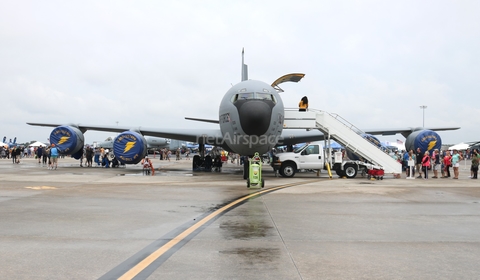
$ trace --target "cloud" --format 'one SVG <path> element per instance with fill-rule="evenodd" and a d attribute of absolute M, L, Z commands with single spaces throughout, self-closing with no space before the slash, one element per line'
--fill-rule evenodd
<path fill-rule="evenodd" d="M 462 126 L 460 131 L 440 133 L 445 142 L 454 143 L 479 139 L 475 133 L 478 109 L 475 105 L 480 67 L 480 22 L 476 14 L 480 4 L 474 1 L 455 2 L 449 1 L 410 1 L 396 2 L 374 1 L 296 1 L 187 1 L 153 2 L 149 1 L 83 2 L 4 2 L 0 15 L 0 88 L 3 100 L 1 132 L 8 137 L 17 136 L 20 142 L 47 138 L 51 129 L 27 127 L 26 122 L 40 121 L 45 122 L 111 124 L 157 127 L 212 127 L 212 125 L 185 121 L 183 117 L 218 118 L 218 107 L 225 91 L 240 80 L 240 51 L 245 46 L 245 58 L 250 70 L 250 78 L 270 82 L 287 73 L 298 72 L 307 74 L 299 84 L 285 84 L 282 96 L 286 107 L 295 107 L 303 95 L 308 95 L 312 107 L 339 114 L 360 128 L 422 126 L 422 105 L 427 105 L 424 124 L 435 126 Z M 103 140 L 105 135 L 87 131 L 87 141 Z"/>

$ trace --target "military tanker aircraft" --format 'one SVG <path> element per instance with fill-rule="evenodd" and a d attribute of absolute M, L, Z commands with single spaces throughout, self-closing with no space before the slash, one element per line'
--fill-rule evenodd
<path fill-rule="evenodd" d="M 147 154 L 147 143 L 145 136 L 162 137 L 200 143 L 200 155 L 196 155 L 193 160 L 193 170 L 203 164 L 204 157 L 203 153 L 205 144 L 213 145 L 244 156 L 252 156 L 257 152 L 261 154 L 268 152 L 274 147 L 280 145 L 292 145 L 298 143 L 322 140 L 324 136 L 320 131 L 314 130 L 309 131 L 290 129 L 283 129 L 285 108 L 280 95 L 283 90 L 278 86 L 285 82 L 299 82 L 306 74 L 296 73 L 284 75 L 270 84 L 261 81 L 248 79 L 248 68 L 244 61 L 244 51 L 242 50 L 241 82 L 231 87 L 225 94 L 220 103 L 218 119 L 185 118 L 189 120 L 212 123 L 218 125 L 216 128 L 209 129 L 181 128 L 170 129 L 138 127 L 107 126 L 83 124 L 35 123 L 26 123 L 35 126 L 55 127 L 50 135 L 50 141 L 56 144 L 62 154 L 71 155 L 76 158 L 80 158 L 84 141 L 84 134 L 87 130 L 106 131 L 120 133 L 114 140 L 113 147 L 114 154 L 120 162 L 127 164 L 137 164 Z M 437 130 L 453 130 L 459 127 L 435 128 L 425 129 L 408 127 L 399 129 L 363 130 L 367 133 L 381 135 L 393 135 L 399 132 L 407 138 L 406 143 L 412 142 L 419 138 L 429 139 L 424 135 Z M 248 173 L 248 167 L 244 164 L 244 180 Z M 434 140 L 440 144 L 442 141 Z"/>

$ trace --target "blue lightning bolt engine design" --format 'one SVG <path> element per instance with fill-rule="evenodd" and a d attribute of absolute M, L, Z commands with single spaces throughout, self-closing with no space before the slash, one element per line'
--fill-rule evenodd
<path fill-rule="evenodd" d="M 62 136 L 59 141 L 58 144 L 59 145 L 63 144 L 63 143 L 67 142 L 70 137 L 66 136 Z"/>
<path fill-rule="evenodd" d="M 127 142 L 125 146 L 124 153 L 125 153 L 132 149 L 134 146 L 136 142 L 137 141 L 130 141 L 132 142 Z"/>
<path fill-rule="evenodd" d="M 50 142 L 56 145 L 58 149 L 61 154 L 70 155 L 77 159 L 78 159 L 82 156 L 84 143 L 84 138 L 83 134 L 77 127 L 71 126 L 58 126 L 51 132 L 50 137 Z"/>
<path fill-rule="evenodd" d="M 438 149 L 440 150 L 442 145 L 441 137 L 434 131 L 430 130 L 421 130 L 419 131 L 415 131 L 408 136 L 406 140 L 405 145 L 407 150 L 412 150 L 416 151 L 417 148 L 420 148 L 422 152 L 428 151 L 431 153 L 433 150 Z"/>
<path fill-rule="evenodd" d="M 140 162 L 145 156 L 147 152 L 147 142 L 144 137 L 140 134 L 132 131 L 127 131 L 120 134 L 114 139 L 113 148 L 113 152 L 118 161 L 125 164 L 136 164 Z"/>

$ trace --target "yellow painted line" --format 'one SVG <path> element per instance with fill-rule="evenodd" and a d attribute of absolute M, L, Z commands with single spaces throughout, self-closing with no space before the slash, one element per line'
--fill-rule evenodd
<path fill-rule="evenodd" d="M 53 189 L 57 189 L 56 187 L 46 186 L 34 186 L 32 187 L 24 187 L 26 188 L 36 190 L 42 190 Z"/>
<path fill-rule="evenodd" d="M 218 209 L 207 216 L 181 233 L 161 247 L 152 253 L 124 274 L 117 279 L 123 280 L 132 279 L 165 253 L 176 245 L 196 230 L 223 212 L 232 207 L 244 201 L 253 197 L 258 196 L 264 193 L 269 192 L 288 187 L 293 186 L 305 184 L 312 182 L 313 181 L 307 181 L 309 182 L 294 183 L 271 188 L 254 193 L 241 198 L 234 201 Z"/>

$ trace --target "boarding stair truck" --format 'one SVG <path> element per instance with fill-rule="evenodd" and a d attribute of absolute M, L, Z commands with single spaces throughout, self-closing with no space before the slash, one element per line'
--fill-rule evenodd
<path fill-rule="evenodd" d="M 367 170 L 376 168 L 379 169 L 380 167 L 358 160 L 343 160 L 342 156 L 342 152 L 335 152 L 333 159 L 327 155 L 332 155 L 330 149 L 324 149 L 322 145 L 322 141 L 317 141 L 308 143 L 296 149 L 292 152 L 279 153 L 275 155 L 273 162 L 271 164 L 275 172 L 279 174 L 283 177 L 292 177 L 301 170 L 313 170 L 317 171 L 317 175 L 322 169 L 326 169 L 327 163 L 334 167 L 336 174 L 341 177 L 355 178 L 360 171 L 363 175 L 367 175 Z"/>
<path fill-rule="evenodd" d="M 332 139 L 354 154 L 355 154 L 364 160 L 344 160 L 342 157 L 341 162 L 336 156 L 336 162 L 332 165 L 332 169 L 340 176 L 345 176 L 349 178 L 354 178 L 360 169 L 364 174 L 365 169 L 380 169 L 384 170 L 385 174 L 402 174 L 401 164 L 395 160 L 374 144 L 362 136 L 366 134 L 338 115 L 318 110 L 310 109 L 306 112 L 299 112 L 298 109 L 285 109 L 284 122 L 284 129 L 304 129 L 308 130 L 317 129 L 321 131 L 327 141 Z M 282 159 L 277 159 L 275 166 L 280 166 L 278 170 L 280 174 L 285 173 L 285 168 L 280 168 Z M 323 164 L 324 167 L 326 158 L 331 164 L 331 157 L 324 157 Z M 289 156 L 283 156 L 284 159 Z"/>

